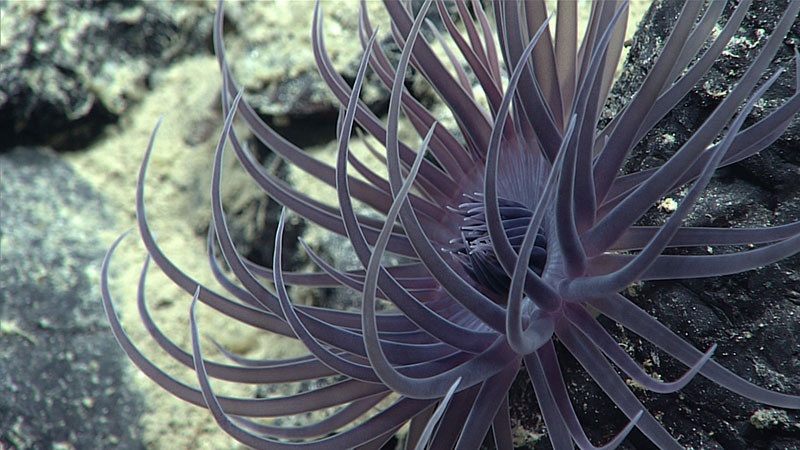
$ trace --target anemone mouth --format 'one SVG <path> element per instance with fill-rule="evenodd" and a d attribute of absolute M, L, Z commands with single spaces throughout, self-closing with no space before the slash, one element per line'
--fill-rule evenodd
<path fill-rule="evenodd" d="M 486 222 L 485 205 L 482 194 L 476 193 L 472 195 L 465 195 L 468 201 L 458 205 L 454 212 L 463 216 L 463 223 L 460 227 L 461 238 L 452 240 L 451 244 L 460 244 L 452 251 L 470 277 L 479 284 L 494 293 L 507 295 L 511 281 L 495 255 Z M 520 202 L 498 196 L 498 203 L 503 229 L 513 248 L 518 254 L 534 212 Z M 547 241 L 543 228 L 539 227 L 528 264 L 529 268 L 541 277 L 547 260 Z"/>

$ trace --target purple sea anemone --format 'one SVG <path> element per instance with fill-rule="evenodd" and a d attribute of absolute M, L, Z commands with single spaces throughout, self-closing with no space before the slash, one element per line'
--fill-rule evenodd
<path fill-rule="evenodd" d="M 394 65 L 376 42 L 377 31 L 362 6 L 358 30 L 365 50 L 352 87 L 333 68 L 325 48 L 320 5 L 315 8 L 311 40 L 320 73 L 342 106 L 337 128 L 338 154 L 333 168 L 306 154 L 265 124 L 243 98 L 226 60 L 222 39 L 222 2 L 214 23 L 214 45 L 223 76 L 222 102 L 226 120 L 216 153 L 212 177 L 212 218 L 208 248 L 212 270 L 228 293 L 213 292 L 178 269 L 160 249 L 148 225 L 144 202 L 145 176 L 155 137 L 154 131 L 138 176 L 137 199 L 138 228 L 151 259 L 175 283 L 194 297 L 191 307 L 192 352 L 179 348 L 155 326 L 146 309 L 142 280 L 139 297 L 141 317 L 156 342 L 175 359 L 196 371 L 199 388 L 177 381 L 142 355 L 119 324 L 108 288 L 108 265 L 121 237 L 112 246 L 103 265 L 103 301 L 113 332 L 128 356 L 151 379 L 180 399 L 209 409 L 220 426 L 234 438 L 254 448 L 380 448 L 407 423 L 406 448 L 478 449 L 490 429 L 497 449 L 513 448 L 508 391 L 522 367 L 529 377 L 553 448 L 593 448 L 570 399 L 557 352 L 569 353 L 629 420 L 605 446 L 617 447 L 634 427 L 661 449 L 682 446 L 637 399 L 625 379 L 650 392 L 669 393 L 681 389 L 698 374 L 740 396 L 780 408 L 800 409 L 800 395 L 759 388 L 713 361 L 714 346 L 699 351 L 620 293 L 639 281 L 720 277 L 769 265 L 800 252 L 800 220 L 766 228 L 691 227 L 683 224 L 718 168 L 734 164 L 765 149 L 780 136 L 800 109 L 800 71 L 796 66 L 795 93 L 757 122 L 744 127 L 748 114 L 783 71 L 761 80 L 800 11 L 800 1 L 791 1 L 753 63 L 695 132 L 660 166 L 626 174 L 621 170 L 635 146 L 703 78 L 739 27 L 751 2 L 742 0 L 722 27 L 714 30 L 726 2 L 687 1 L 660 54 L 631 100 L 607 123 L 600 121 L 620 56 L 628 3 L 615 1 L 593 3 L 583 41 L 578 40 L 576 2 L 560 0 L 554 23 L 542 2 L 494 1 L 490 18 L 477 0 L 455 2 L 460 29 L 441 0 L 425 2 L 415 16 L 402 2 L 386 1 L 393 39 L 402 52 Z M 220 196 L 222 155 L 228 142 L 253 181 L 282 206 L 271 270 L 248 260 L 237 251 L 229 232 Z M 309 354 L 291 359 L 256 361 L 229 354 L 227 364 L 203 359 L 194 309 L 198 300 L 237 321 L 303 342 Z M 282 247 L 286 210 L 347 239 L 364 269 L 341 271 L 303 245 L 319 270 L 312 273 L 284 272 Z M 231 126 L 236 115 L 245 121 L 256 138 L 287 162 L 336 188 L 338 203 L 324 204 L 265 171 Z M 676 381 L 656 380 L 619 345 L 601 318 L 635 333 L 688 368 Z M 274 384 L 326 378 L 332 382 L 295 395 L 258 399 L 215 395 L 209 378 L 252 384 Z M 348 289 L 361 301 L 361 312 L 293 304 L 287 292 L 288 285 Z M 449 130 L 403 85 L 409 63 L 417 69 L 451 112 L 458 130 Z M 384 145 L 385 176 L 371 168 L 348 149 L 355 124 Z M 359 94 L 369 69 L 392 91 L 385 123 L 359 101 Z M 444 44 L 443 31 L 462 59 L 447 51 L 453 70 L 448 70 L 421 33 L 428 10 L 436 10 L 443 28 L 430 34 Z M 681 189 L 682 197 L 671 215 L 658 226 L 641 225 L 641 220 L 660 199 Z M 256 420 L 330 409 L 329 417 L 294 428 Z M 424 142 L 415 150 L 401 140 L 397 132 L 402 112 Z M 730 250 L 701 255 L 684 249 L 709 246 Z M 230 279 L 213 255 L 217 246 L 235 279 Z M 401 256 L 402 263 L 388 264 L 387 253 Z M 355 200 L 373 210 L 368 214 L 354 207 Z"/>

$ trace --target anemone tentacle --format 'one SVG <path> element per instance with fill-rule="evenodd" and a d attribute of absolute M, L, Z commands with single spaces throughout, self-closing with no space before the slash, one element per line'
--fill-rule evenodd
<path fill-rule="evenodd" d="M 528 377 L 553 449 L 612 449 L 622 444 L 634 429 L 660 448 L 681 448 L 681 444 L 631 390 L 628 382 L 654 393 L 679 392 L 699 375 L 742 397 L 774 407 L 800 410 L 798 385 L 786 383 L 779 393 L 756 385 L 714 361 L 715 343 L 700 351 L 621 293 L 635 283 L 652 280 L 679 280 L 730 275 L 777 263 L 800 253 L 800 217 L 766 227 L 720 228 L 685 225 L 717 172 L 769 148 L 797 118 L 800 111 L 800 54 L 794 49 L 794 89 L 781 104 L 745 128 L 749 113 L 784 72 L 783 68 L 762 79 L 800 13 L 800 1 L 790 1 L 743 75 L 684 143 L 658 166 L 621 174 L 636 146 L 704 79 L 741 27 L 753 0 L 738 1 L 724 26 L 717 26 L 727 2 L 686 1 L 656 60 L 629 102 L 602 127 L 599 120 L 609 97 L 623 46 L 628 0 L 592 2 L 582 41 L 578 35 L 578 2 L 560 0 L 552 15 L 544 1 L 493 1 L 489 12 L 479 0 L 455 0 L 455 11 L 442 0 L 426 0 L 415 14 L 409 2 L 386 0 L 390 38 L 401 52 L 396 63 L 384 47 L 362 0 L 357 32 L 363 49 L 352 84 L 336 70 L 326 47 L 322 5 L 317 1 L 311 22 L 311 47 L 321 78 L 338 102 L 335 163 L 327 164 L 282 137 L 261 119 L 236 81 L 223 45 L 223 1 L 219 1 L 213 24 L 213 44 L 222 76 L 223 130 L 216 147 L 211 172 L 211 220 L 206 245 L 211 272 L 225 292 L 209 289 L 176 265 L 160 247 L 148 222 L 144 191 L 160 119 L 147 145 L 137 180 L 136 205 L 138 231 L 147 251 L 136 296 L 141 322 L 160 349 L 197 376 L 197 387 L 183 382 L 148 359 L 126 333 L 116 313 L 109 286 L 109 266 L 125 232 L 109 249 L 100 272 L 103 304 L 114 336 L 131 361 L 150 379 L 180 399 L 208 409 L 220 427 L 238 441 L 255 448 L 381 449 L 406 423 L 405 448 L 477 450 L 489 432 L 497 449 L 514 448 L 510 393 L 519 373 Z M 242 168 L 267 195 L 281 205 L 270 268 L 248 259 L 234 243 L 223 202 L 223 154 L 229 144 Z M 238 355 L 211 339 L 226 361 L 205 359 L 195 312 L 199 301 L 240 323 L 298 341 L 307 353 L 287 358 L 255 359 Z M 284 230 L 291 214 L 345 238 L 361 268 L 345 270 L 301 238 L 300 243 L 316 271 L 289 271 L 284 265 Z M 150 261 L 189 296 L 190 349 L 180 348 L 152 318 L 145 294 Z M 568 353 L 629 421 L 598 439 L 572 402 L 560 351 Z M 335 199 L 323 199 L 283 180 L 261 166 L 237 131 L 236 118 L 241 118 L 254 137 L 284 161 L 336 190 Z M 658 380 L 617 343 L 616 332 L 632 332 L 687 367 L 666 381 Z M 239 398 L 216 394 L 211 378 L 233 383 L 270 385 L 325 380 L 308 391 L 263 398 Z M 290 286 L 345 289 L 361 300 L 355 311 L 295 303 Z M 405 82 L 410 68 L 415 68 L 456 121 L 453 130 Z M 372 112 L 360 98 L 370 70 L 390 93 L 386 118 Z M 658 226 L 641 224 L 655 202 L 683 189 L 681 204 Z M 263 420 L 298 414 L 317 414 L 311 423 L 293 427 Z M 356 135 L 380 164 L 370 164 L 351 147 Z M 421 146 L 401 139 L 404 115 Z M 726 246 L 724 253 L 698 255 L 681 249 Z M 387 254 L 402 256 L 403 263 L 390 263 Z M 441 30 L 425 17 L 438 14 Z"/>

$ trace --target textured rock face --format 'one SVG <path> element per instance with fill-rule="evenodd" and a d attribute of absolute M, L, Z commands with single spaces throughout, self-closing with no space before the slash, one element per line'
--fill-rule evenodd
<path fill-rule="evenodd" d="M 141 99 L 152 73 L 183 55 L 201 51 L 209 39 L 212 4 L 199 2 L 173 3 L 136 1 L 120 3 L 88 1 L 81 2 L 17 1 L 0 2 L 3 12 L 3 31 L 0 43 L 0 135 L 6 136 L 0 150 L 22 143 L 46 144 L 58 149 L 80 149 L 94 139 L 108 124 L 116 122 L 127 109 Z"/>
<path fill-rule="evenodd" d="M 98 303 L 99 291 L 96 275 L 106 245 L 97 240 L 95 230 L 111 226 L 112 222 L 98 195 L 64 162 L 50 152 L 34 148 L 25 148 L 1 155 L 0 214 L 0 448 L 44 448 L 143 448 L 136 425 L 142 410 L 142 401 L 123 384 L 122 359 L 117 344 L 107 331 L 106 319 Z"/>

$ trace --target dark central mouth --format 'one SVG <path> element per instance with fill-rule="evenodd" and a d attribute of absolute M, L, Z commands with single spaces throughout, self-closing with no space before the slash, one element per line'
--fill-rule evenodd
<path fill-rule="evenodd" d="M 454 211 L 464 216 L 464 224 L 460 227 L 462 239 L 454 239 L 451 243 L 462 244 L 453 250 L 470 277 L 493 293 L 504 294 L 508 292 L 510 281 L 495 255 L 487 229 L 484 204 L 478 193 L 473 196 L 466 196 L 469 201 L 461 204 Z M 533 212 L 521 203 L 500 197 L 498 201 L 502 225 L 513 249 L 518 252 L 521 246 Z M 542 227 L 538 229 L 533 250 L 530 257 L 529 266 L 538 275 L 542 274 L 546 262 L 547 252 L 547 242 Z"/>

